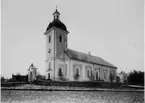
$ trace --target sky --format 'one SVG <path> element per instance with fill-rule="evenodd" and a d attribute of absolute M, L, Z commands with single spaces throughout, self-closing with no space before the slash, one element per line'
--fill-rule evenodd
<path fill-rule="evenodd" d="M 10 78 L 14 74 L 19 73 L 23 75 L 27 74 L 29 66 L 30 66 L 32 62 L 41 74 L 45 74 L 45 57 L 46 59 L 45 50 L 45 36 L 43 33 L 45 32 L 48 25 L 53 19 L 53 13 L 57 7 L 60 14 L 60 19 L 66 26 L 69 32 L 68 37 L 68 48 L 76 50 L 85 53 L 91 51 L 91 55 L 99 56 L 114 65 L 118 67 L 118 72 L 122 70 L 126 72 L 133 70 L 144 70 L 144 35 L 144 0 L 1 0 L 1 75 Z"/>

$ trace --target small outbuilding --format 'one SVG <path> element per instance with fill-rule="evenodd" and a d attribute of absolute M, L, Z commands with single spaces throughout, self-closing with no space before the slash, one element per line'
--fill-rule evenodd
<path fill-rule="evenodd" d="M 36 80 L 37 72 L 37 68 L 32 64 L 34 63 L 32 63 L 29 68 L 28 71 L 28 82 L 30 82 L 30 83 L 35 81 Z"/>

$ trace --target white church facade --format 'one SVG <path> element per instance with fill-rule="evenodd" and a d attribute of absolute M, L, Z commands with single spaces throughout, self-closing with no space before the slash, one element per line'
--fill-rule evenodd
<path fill-rule="evenodd" d="M 73 50 L 72 50 L 67 47 L 68 33 L 66 26 L 61 22 L 59 18 L 60 14 L 57 10 L 53 13 L 54 18 L 52 22 L 50 23 L 49 24 L 44 34 L 45 34 L 46 38 L 46 61 L 45 59 L 46 67 L 46 72 L 45 77 L 46 79 L 50 79 L 56 81 L 64 80 L 69 81 L 99 81 L 112 82 L 116 82 L 116 73 L 117 67 L 113 65 L 99 57 L 91 55 L 92 54 L 87 54 Z"/>

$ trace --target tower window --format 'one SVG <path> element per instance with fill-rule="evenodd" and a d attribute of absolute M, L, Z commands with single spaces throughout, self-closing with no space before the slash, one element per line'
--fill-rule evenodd
<path fill-rule="evenodd" d="M 49 44 L 51 41 L 51 36 L 49 36 Z"/>
<path fill-rule="evenodd" d="M 62 35 L 59 36 L 59 41 L 62 42 Z"/>
<path fill-rule="evenodd" d="M 48 53 L 51 53 L 51 49 L 49 49 Z"/>

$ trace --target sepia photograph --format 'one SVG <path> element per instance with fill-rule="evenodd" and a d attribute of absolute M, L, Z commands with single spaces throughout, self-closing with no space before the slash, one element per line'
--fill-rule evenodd
<path fill-rule="evenodd" d="M 1 0 L 1 69 L 0 73 L 1 81 L 1 103 L 144 103 L 144 78 L 145 80 L 144 71 L 144 0 Z"/>

